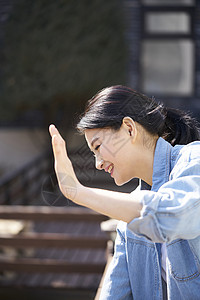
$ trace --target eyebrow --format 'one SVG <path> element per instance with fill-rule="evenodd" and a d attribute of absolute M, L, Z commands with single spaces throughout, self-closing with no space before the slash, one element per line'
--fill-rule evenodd
<path fill-rule="evenodd" d="M 91 143 L 92 148 L 93 147 L 94 143 L 100 138 L 98 137 L 97 137 L 93 139 Z"/>

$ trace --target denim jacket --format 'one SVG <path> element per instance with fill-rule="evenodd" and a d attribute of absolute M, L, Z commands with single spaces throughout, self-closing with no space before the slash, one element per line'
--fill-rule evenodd
<path fill-rule="evenodd" d="M 133 220 L 128 224 L 124 222 L 120 221 L 117 228 L 117 236 L 115 244 L 115 251 L 113 259 L 108 269 L 100 298 L 102 300 L 128 300 L 132 299 L 139 300 L 160 300 L 163 298 L 162 291 L 161 268 L 161 244 L 166 243 L 167 254 L 166 269 L 166 276 L 168 292 L 168 299 L 173 300 L 196 300 L 200 299 L 200 142 L 194 142 L 184 146 L 178 145 L 174 147 L 160 137 L 157 142 L 154 156 L 153 175 L 153 184 L 150 191 L 144 190 L 139 191 L 138 195 L 143 206 L 140 217 Z"/>

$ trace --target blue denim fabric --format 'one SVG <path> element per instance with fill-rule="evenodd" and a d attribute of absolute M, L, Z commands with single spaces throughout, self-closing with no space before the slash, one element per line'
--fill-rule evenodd
<path fill-rule="evenodd" d="M 167 247 L 167 262 L 166 264 L 168 296 L 169 300 L 200 300 L 200 142 L 196 142 L 183 146 L 177 146 L 173 147 L 167 142 L 160 137 L 157 143 L 154 157 L 153 176 L 153 184 L 151 191 L 143 190 L 139 191 L 138 195 L 143 205 L 140 217 L 131 221 L 129 224 L 120 221 L 117 230 L 117 235 L 113 260 L 111 263 L 105 279 L 100 298 L 102 300 L 120 300 L 124 299 L 149 300 L 154 300 L 163 299 L 162 291 L 161 268 L 161 243 L 166 243 Z"/>

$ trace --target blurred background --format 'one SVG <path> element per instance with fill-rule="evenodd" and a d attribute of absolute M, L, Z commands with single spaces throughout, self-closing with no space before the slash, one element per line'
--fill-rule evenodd
<path fill-rule="evenodd" d="M 55 123 L 66 140 L 69 153 L 79 180 L 86 185 L 127 191 L 131 191 L 137 184 L 136 179 L 122 187 L 115 187 L 108 174 L 102 174 L 94 169 L 94 160 L 85 143 L 84 139 L 75 132 L 74 126 L 87 101 L 99 90 L 107 86 L 121 84 L 129 86 L 152 97 L 170 107 L 175 107 L 188 111 L 200 121 L 200 1 L 190 0 L 83 0 L 79 1 L 69 0 L 0 0 L 0 146 L 0 205 L 15 205 L 69 206 L 73 204 L 60 197 L 54 175 L 48 128 L 49 124 Z"/>
<path fill-rule="evenodd" d="M 0 157 L 0 172 L 1 176 L 33 158 L 46 148 L 49 143 L 48 128 L 49 123 L 55 123 L 69 141 L 68 148 L 73 151 L 83 140 L 75 134 L 73 129 L 79 115 L 83 110 L 86 101 L 94 95 L 99 89 L 115 84 L 125 84 L 163 102 L 168 106 L 172 106 L 191 111 L 199 120 L 200 106 L 199 96 L 200 92 L 199 82 L 200 78 L 200 28 L 199 1 L 191 0 L 140 0 L 108 1 L 104 0 L 80 1 L 75 4 L 72 0 L 49 1 L 43 0 L 9 0 L 0 2 L 0 138 L 1 142 Z"/>
<path fill-rule="evenodd" d="M 0 86 L 1 97 L 0 104 L 1 129 L 0 136 L 2 145 L 0 155 L 0 163 L 1 173 L 5 173 L 9 167 L 9 171 L 25 162 L 42 150 L 49 143 L 48 134 L 48 125 L 53 122 L 61 129 L 64 135 L 69 134 L 75 123 L 75 119 L 83 109 L 86 101 L 100 89 L 106 86 L 118 83 L 126 84 L 126 66 L 127 52 L 124 34 L 124 20 L 120 1 L 108 1 L 103 0 L 87 1 L 79 1 L 75 3 L 71 0 L 51 1 L 42 0 L 32 1 L 18 1 L 9 0 L 0 2 L 0 46 L 1 56 L 0 73 L 1 77 Z M 73 144 L 73 136 L 70 140 L 69 147 Z"/>

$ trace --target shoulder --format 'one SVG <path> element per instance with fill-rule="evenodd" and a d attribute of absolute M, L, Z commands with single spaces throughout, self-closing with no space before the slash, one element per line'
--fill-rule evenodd
<path fill-rule="evenodd" d="M 200 160 L 200 141 L 197 141 L 193 142 L 183 146 L 179 146 L 179 145 L 174 147 L 174 151 L 175 153 L 177 149 L 178 150 L 178 154 L 176 158 L 177 160 L 177 161 L 181 159 L 182 162 L 189 162 L 193 160 Z"/>
<path fill-rule="evenodd" d="M 171 158 L 172 170 L 172 174 L 175 172 L 181 172 L 182 174 L 183 169 L 185 169 L 189 168 L 190 170 L 195 168 L 198 172 L 200 175 L 200 141 L 195 141 L 197 142 L 193 142 L 186 145 L 178 145 L 173 147 Z"/>
<path fill-rule="evenodd" d="M 191 143 L 187 145 L 184 148 L 183 146 L 183 151 L 187 152 L 189 156 L 188 159 L 191 160 L 196 159 L 200 160 L 200 141 L 196 141 L 196 142 Z"/>

